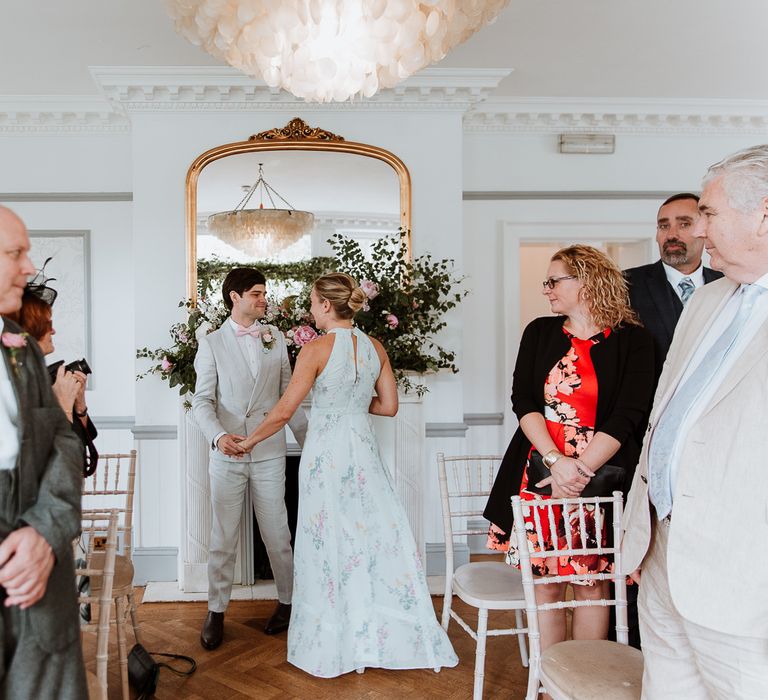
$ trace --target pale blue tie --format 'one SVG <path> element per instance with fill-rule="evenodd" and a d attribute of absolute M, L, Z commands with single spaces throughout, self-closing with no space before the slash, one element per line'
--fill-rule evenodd
<path fill-rule="evenodd" d="M 695 290 L 695 285 L 689 277 L 683 277 L 678 284 L 678 288 L 680 289 L 682 303 L 685 304 L 692 295 Z"/>
<path fill-rule="evenodd" d="M 735 317 L 715 342 L 699 364 L 685 381 L 675 392 L 662 414 L 654 432 L 649 451 L 649 495 L 660 521 L 672 511 L 672 492 L 670 463 L 679 429 L 688 412 L 703 389 L 710 382 L 730 350 L 748 318 L 756 300 L 766 289 L 757 285 L 743 285 L 741 293 L 740 305 Z"/>

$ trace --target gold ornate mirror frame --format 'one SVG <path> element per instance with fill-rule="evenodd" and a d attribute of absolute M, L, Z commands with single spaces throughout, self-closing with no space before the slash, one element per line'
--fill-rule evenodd
<path fill-rule="evenodd" d="M 194 301 L 197 295 L 197 189 L 200 174 L 208 164 L 228 156 L 253 152 L 291 150 L 346 153 L 381 160 L 394 169 L 399 179 L 400 191 L 400 225 L 406 232 L 406 256 L 411 259 L 411 181 L 409 172 L 402 160 L 387 150 L 366 144 L 346 141 L 343 137 L 321 129 L 311 127 L 298 117 L 293 119 L 285 126 L 253 135 L 244 141 L 221 145 L 205 152 L 196 158 L 187 172 L 186 186 L 187 275 L 187 296 Z"/>

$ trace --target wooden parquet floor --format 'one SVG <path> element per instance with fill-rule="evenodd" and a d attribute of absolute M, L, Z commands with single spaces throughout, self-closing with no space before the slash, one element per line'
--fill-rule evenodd
<path fill-rule="evenodd" d="M 225 642 L 215 651 L 205 651 L 199 644 L 200 628 L 207 612 L 207 603 L 149 603 L 138 606 L 145 645 L 149 651 L 180 653 L 191 656 L 198 661 L 197 671 L 190 678 L 180 678 L 165 670 L 161 672 L 156 698 L 162 700 L 239 700 L 248 698 L 290 700 L 465 700 L 472 697 L 475 643 L 453 620 L 449 629 L 449 635 L 460 661 L 457 667 L 443 669 L 437 674 L 430 670 L 397 671 L 367 668 L 364 674 L 351 673 L 335 679 L 318 679 L 289 664 L 286 659 L 286 633 L 270 637 L 261 631 L 275 605 L 274 601 L 231 602 L 225 621 Z M 484 699 L 524 698 L 528 670 L 521 667 L 516 637 L 493 637 L 488 639 L 485 669 Z M 110 647 L 109 682 L 109 700 L 119 700 L 121 696 L 116 645 Z M 490 613 L 490 627 L 511 627 L 514 623 L 513 613 Z M 475 611 L 454 598 L 455 608 L 474 627 L 476 623 Z M 86 659 L 94 654 L 92 638 L 84 640 Z M 442 597 L 432 597 L 437 612 L 442 608 Z M 95 662 L 87 660 L 87 666 L 93 671 Z M 129 630 L 129 649 L 133 638 Z"/>

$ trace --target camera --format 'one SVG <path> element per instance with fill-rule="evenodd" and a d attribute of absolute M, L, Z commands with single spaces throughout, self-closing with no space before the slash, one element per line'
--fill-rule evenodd
<path fill-rule="evenodd" d="M 92 371 L 87 362 L 83 357 L 82 359 L 73 361 L 65 366 L 65 371 L 72 372 L 79 371 L 86 375 L 92 374 Z M 52 364 L 47 367 L 52 384 L 55 383 L 57 374 L 59 367 L 65 362 L 62 360 Z"/>

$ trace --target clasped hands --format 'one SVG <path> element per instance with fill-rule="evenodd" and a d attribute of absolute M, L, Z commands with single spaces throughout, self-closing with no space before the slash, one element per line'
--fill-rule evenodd
<path fill-rule="evenodd" d="M 553 498 L 577 498 L 595 474 L 580 459 L 564 456 L 557 459 L 550 469 L 552 475 L 540 481 L 535 486 L 540 487 L 551 485 Z"/>
<path fill-rule="evenodd" d="M 235 434 L 225 434 L 220 437 L 217 443 L 217 448 L 224 454 L 228 456 L 240 459 L 252 449 L 253 444 L 249 444 L 246 436 Z"/>

